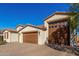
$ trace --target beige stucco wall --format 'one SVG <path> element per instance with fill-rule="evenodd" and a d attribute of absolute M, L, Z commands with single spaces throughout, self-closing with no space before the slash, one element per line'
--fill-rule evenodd
<path fill-rule="evenodd" d="M 23 43 L 23 36 L 22 32 L 26 32 L 37 31 L 38 33 L 38 43 L 39 45 L 44 44 L 44 43 L 46 39 L 44 38 L 46 38 L 45 35 L 45 31 L 43 31 L 39 29 L 28 26 L 27 27 L 20 31 L 19 34 L 20 35 L 19 40 L 20 43 Z M 40 35 L 39 33 L 40 31 Z"/>
<path fill-rule="evenodd" d="M 10 32 L 6 30 L 6 31 L 3 32 L 3 40 L 7 41 L 5 42 L 10 42 L 11 34 L 10 36 L 11 33 Z M 4 35 L 5 37 L 5 32 L 8 32 L 8 36 L 9 34 L 8 39 L 5 38 Z"/>
<path fill-rule="evenodd" d="M 53 15 L 53 16 L 44 21 L 45 28 L 46 26 L 47 28 L 48 24 L 48 23 L 46 22 L 51 21 L 55 20 L 53 21 L 63 19 L 69 17 L 68 15 Z"/>
<path fill-rule="evenodd" d="M 45 44 L 47 40 L 46 39 L 46 35 L 45 31 L 39 30 L 38 33 L 38 44 L 40 45 L 44 45 Z"/>
<path fill-rule="evenodd" d="M 49 25 L 46 20 L 45 22 L 44 20 L 44 26 L 46 27 L 45 36 L 46 34 L 46 39 L 48 39 L 48 35 Z"/>
<path fill-rule="evenodd" d="M 19 36 L 19 42 L 22 43 L 23 43 L 23 35 L 20 31 Z"/>

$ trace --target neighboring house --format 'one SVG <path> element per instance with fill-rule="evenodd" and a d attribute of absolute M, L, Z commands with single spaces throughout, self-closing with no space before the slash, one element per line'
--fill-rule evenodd
<path fill-rule="evenodd" d="M 69 38 L 70 38 L 69 34 L 70 34 L 69 30 L 69 26 L 68 21 L 69 17 L 68 14 L 70 13 L 62 12 L 58 12 L 54 13 L 54 14 L 47 17 L 44 21 L 44 25 L 39 26 L 29 25 L 21 25 L 17 26 L 16 30 L 9 30 L 9 29 L 4 31 L 3 33 L 4 37 L 4 41 L 5 40 L 8 42 L 13 42 L 28 43 L 32 43 L 40 45 L 42 45 L 46 43 L 49 44 L 54 44 L 52 43 L 56 44 L 60 44 L 59 45 L 63 44 L 66 45 L 70 45 L 71 44 Z"/>
<path fill-rule="evenodd" d="M 0 36 L 3 36 L 3 32 L 4 31 L 0 30 Z"/>
<path fill-rule="evenodd" d="M 3 35 L 3 39 L 7 41 L 8 42 L 18 42 L 19 40 L 18 31 L 11 29 L 6 29 L 5 31 L 4 29 Z"/>

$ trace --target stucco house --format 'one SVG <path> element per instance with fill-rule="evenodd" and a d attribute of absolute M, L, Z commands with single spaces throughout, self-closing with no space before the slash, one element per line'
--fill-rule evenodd
<path fill-rule="evenodd" d="M 55 13 L 47 17 L 44 21 L 44 25 L 39 26 L 29 25 L 21 25 L 17 26 L 16 30 L 7 29 L 3 31 L 5 32 L 3 32 L 4 40 L 6 40 L 8 42 L 12 42 L 27 43 L 32 43 L 40 45 L 42 45 L 46 43 L 51 44 L 55 43 L 53 44 L 59 44 L 59 45 L 63 44 L 66 45 L 70 45 L 71 44 L 69 38 L 70 38 L 69 34 L 70 34 L 69 30 L 69 26 L 68 21 L 69 17 L 68 14 L 70 13 L 62 12 L 55 12 Z"/>
<path fill-rule="evenodd" d="M 31 43 L 40 44 L 44 44 L 45 40 L 46 42 L 45 31 L 47 29 L 42 26 L 38 26 L 28 25 L 24 26 L 20 25 L 21 26 L 17 26 L 17 30 L 8 29 L 4 30 L 3 34 L 4 36 L 4 40 L 6 40 L 8 42 L 14 42 L 27 43 Z M 43 39 L 43 40 L 42 41 L 42 39 Z"/>

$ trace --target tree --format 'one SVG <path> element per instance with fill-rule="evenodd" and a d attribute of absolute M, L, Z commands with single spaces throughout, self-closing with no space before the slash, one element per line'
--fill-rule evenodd
<path fill-rule="evenodd" d="M 75 4 L 70 4 L 70 8 L 69 9 L 71 13 L 70 16 L 69 24 L 70 26 L 70 32 L 71 36 L 70 34 L 71 38 L 70 36 L 71 43 L 73 44 L 74 47 L 77 43 L 75 39 L 75 38 L 77 35 L 77 28 L 79 24 L 78 25 L 79 19 L 79 4 L 77 4 L 73 3 Z"/>

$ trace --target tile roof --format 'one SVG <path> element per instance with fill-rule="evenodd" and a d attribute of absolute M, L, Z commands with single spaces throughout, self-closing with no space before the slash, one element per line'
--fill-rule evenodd
<path fill-rule="evenodd" d="M 39 25 L 35 27 L 44 28 L 46 27 L 43 25 Z"/>
<path fill-rule="evenodd" d="M 5 29 L 4 32 L 6 30 L 14 33 L 18 33 L 18 31 L 13 29 Z"/>
<path fill-rule="evenodd" d="M 26 27 L 29 26 L 36 28 L 43 30 L 47 30 L 46 29 L 44 26 L 45 25 L 36 26 L 29 24 L 27 25 L 21 29 L 18 31 L 20 31 Z"/>

